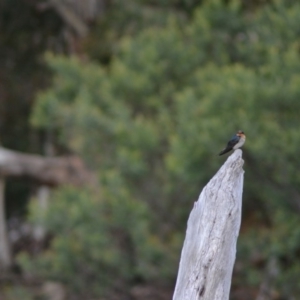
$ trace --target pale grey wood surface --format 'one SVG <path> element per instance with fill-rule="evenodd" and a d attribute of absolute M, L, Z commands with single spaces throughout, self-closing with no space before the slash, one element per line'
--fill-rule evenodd
<path fill-rule="evenodd" d="M 241 220 L 242 195 L 243 187 L 243 167 L 242 152 L 239 148 L 232 153 L 217 173 L 203 189 L 189 216 L 186 235 L 181 255 L 178 274 L 173 300 L 225 300 L 229 299 L 232 273 L 236 254 L 236 244 L 239 232 Z"/>
<path fill-rule="evenodd" d="M 41 184 L 41 185 L 54 186 L 66 184 L 78 185 L 79 186 L 94 182 L 94 174 L 89 170 L 87 168 L 83 161 L 78 156 L 54 157 L 45 157 L 40 155 L 28 154 L 11 150 L 1 147 L 0 148 L 0 175 L 4 177 L 27 177 Z"/>

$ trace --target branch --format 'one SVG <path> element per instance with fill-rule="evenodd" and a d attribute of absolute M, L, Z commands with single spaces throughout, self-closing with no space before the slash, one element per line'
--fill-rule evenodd
<path fill-rule="evenodd" d="M 205 187 L 201 193 L 191 212 L 189 217 L 186 235 L 182 251 L 177 280 L 173 300 L 225 300 L 229 299 L 229 295 L 232 273 L 236 252 L 236 244 L 240 226 L 241 220 L 242 192 L 243 188 L 243 163 L 241 150 L 236 150 L 227 160 L 221 168 Z"/>
<path fill-rule="evenodd" d="M 47 2 L 39 4 L 40 9 L 45 9 L 52 6 L 64 21 L 67 24 L 77 33 L 79 37 L 85 37 L 87 34 L 89 30 L 88 26 L 85 23 L 74 11 L 74 10 L 61 0 L 48 0 Z"/>
<path fill-rule="evenodd" d="M 80 158 L 75 156 L 61 157 L 45 157 L 38 155 L 25 154 L 0 147 L 0 175 L 6 177 L 28 177 L 44 185 L 53 186 L 64 184 L 80 185 L 85 184 L 94 180 L 93 174 L 89 171 L 88 171 L 83 162 Z"/>

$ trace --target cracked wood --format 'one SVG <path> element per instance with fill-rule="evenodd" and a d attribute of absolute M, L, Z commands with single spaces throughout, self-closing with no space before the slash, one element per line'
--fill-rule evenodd
<path fill-rule="evenodd" d="M 240 227 L 241 219 L 242 196 L 243 186 L 243 168 L 242 151 L 238 149 L 230 156 L 217 173 L 203 189 L 189 216 L 185 240 L 183 246 L 176 285 L 174 293 L 173 300 L 228 300 L 229 296 L 232 274 L 236 253 L 236 245 Z"/>

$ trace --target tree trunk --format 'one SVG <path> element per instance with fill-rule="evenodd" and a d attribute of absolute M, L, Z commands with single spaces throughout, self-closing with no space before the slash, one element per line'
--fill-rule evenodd
<path fill-rule="evenodd" d="M 49 205 L 50 189 L 48 186 L 44 185 L 40 185 L 35 193 L 34 197 L 32 197 L 31 201 L 37 201 L 37 206 L 39 209 L 39 217 L 41 221 L 40 224 L 34 226 L 33 231 L 33 235 L 34 239 L 40 243 L 45 239 L 46 235 L 46 230 L 43 224 L 44 218 L 47 211 Z M 54 157 L 55 151 L 54 152 L 53 139 L 53 131 L 50 129 L 48 129 L 45 136 L 44 145 L 44 152 L 46 157 Z"/>
<path fill-rule="evenodd" d="M 241 150 L 236 150 L 227 160 L 218 172 L 210 181 L 202 191 L 189 216 L 186 235 L 181 255 L 177 280 L 173 300 L 227 300 L 229 297 L 232 273 L 236 252 L 236 244 L 241 221 L 242 194 L 243 186 L 243 163 Z"/>
<path fill-rule="evenodd" d="M 50 189 L 48 186 L 42 185 L 40 186 L 39 186 L 36 192 L 35 197 L 30 201 L 37 201 L 38 206 L 39 210 L 39 217 L 43 222 L 49 203 Z M 33 229 L 33 236 L 36 241 L 40 242 L 44 240 L 46 235 L 46 231 L 43 225 L 39 224 L 40 225 L 35 225 Z"/>
<path fill-rule="evenodd" d="M 265 275 L 261 284 L 260 287 L 258 294 L 255 300 L 265 300 L 274 299 L 274 297 L 272 297 L 273 288 L 274 286 L 274 282 L 279 273 L 279 270 L 277 258 L 275 256 L 271 256 L 268 261 L 266 268 L 266 270 Z"/>
<path fill-rule="evenodd" d="M 67 1 L 55 0 L 48 0 L 48 3 L 54 8 L 64 21 L 67 25 L 68 25 L 77 33 L 79 37 L 85 37 L 88 33 L 89 29 L 87 25 L 74 11 L 71 6 L 68 6 L 65 2 Z"/>
<path fill-rule="evenodd" d="M 6 227 L 5 206 L 5 195 L 4 197 L 5 189 L 5 182 L 4 178 L 0 176 L 0 271 L 2 271 L 6 270 L 10 268 L 12 262 L 10 249 L 8 240 L 7 235 Z"/>

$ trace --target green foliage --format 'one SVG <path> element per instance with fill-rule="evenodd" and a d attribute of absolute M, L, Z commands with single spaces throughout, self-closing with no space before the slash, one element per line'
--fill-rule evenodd
<path fill-rule="evenodd" d="M 1 299 L 10 300 L 33 300 L 34 298 L 34 297 L 30 290 L 29 290 L 25 288 L 20 285 L 16 285 L 12 286 L 7 286 L 1 287 L 1 294 L 0 292 Z"/>
<path fill-rule="evenodd" d="M 103 199 L 100 199 L 98 193 L 87 190 L 68 188 L 61 189 L 53 194 L 51 205 L 42 219 L 39 211 L 33 201 L 30 209 L 31 213 L 30 217 L 33 224 L 42 225 L 53 237 L 51 244 L 51 248 L 35 259 L 24 253 L 20 255 L 18 259 L 28 273 L 38 275 L 46 279 L 60 281 L 77 294 L 80 299 L 84 296 L 90 298 L 104 294 L 110 289 L 121 289 L 125 291 L 124 282 L 130 283 L 135 279 L 152 280 L 160 276 L 166 276 L 164 269 L 160 267 L 166 260 L 166 251 L 163 247 L 161 241 L 151 232 L 149 212 L 144 204 L 128 197 L 127 191 L 120 187 L 114 175 L 114 182 L 109 183 L 107 189 L 102 190 Z M 111 183 L 115 187 L 113 192 L 108 191 Z"/>
<path fill-rule="evenodd" d="M 300 291 L 298 283 L 298 277 L 300 270 L 299 252 L 300 246 L 300 234 L 299 225 L 300 219 L 298 215 L 282 210 L 276 212 L 273 218 L 273 228 L 261 228 L 257 234 L 257 229 L 249 230 L 246 234 L 242 235 L 240 241 L 240 250 L 238 253 L 238 260 L 243 261 L 245 269 L 240 274 L 244 281 L 248 282 L 253 285 L 259 285 L 268 271 L 268 265 L 272 259 L 275 263 L 275 268 L 276 272 L 272 271 L 274 278 L 274 288 L 277 293 L 288 299 L 293 295 L 299 295 Z M 256 263 L 257 267 L 253 268 L 253 263 Z"/>
<path fill-rule="evenodd" d="M 150 1 L 146 0 L 128 0 L 125 2 L 121 0 L 116 0 L 107 5 L 105 13 L 102 17 L 98 19 L 84 43 L 84 48 L 90 57 L 95 60 L 108 64 L 114 55 L 118 52 L 120 41 L 124 36 L 128 36 L 132 37 L 139 34 L 141 31 L 146 30 L 150 27 L 158 29 L 166 25 L 170 17 L 175 18 L 183 25 L 191 16 L 194 10 L 203 1 L 191 0 L 154 0 Z"/>
<path fill-rule="evenodd" d="M 60 142 L 86 159 L 89 165 L 98 171 L 103 193 L 103 203 L 112 205 L 108 213 L 98 212 L 102 221 L 93 224 L 94 217 L 87 217 L 83 223 L 87 228 L 80 243 L 78 257 L 84 256 L 85 244 L 93 246 L 94 241 L 101 248 L 110 243 L 111 232 L 105 226 L 121 228 L 131 236 L 135 251 L 127 254 L 127 260 L 122 259 L 123 252 L 114 244 L 110 244 L 111 251 L 106 256 L 105 251 L 98 255 L 110 274 L 120 273 L 123 281 L 132 280 L 135 275 L 152 278 L 158 275 L 158 262 L 164 261 L 159 277 L 167 281 L 172 278 L 188 212 L 201 189 L 221 165 L 222 161 L 216 156 L 232 133 L 243 128 L 248 138 L 244 151 L 246 175 L 245 180 L 244 202 L 247 209 L 245 218 L 255 213 L 262 224 L 265 218 L 270 219 L 270 227 L 253 235 L 249 234 L 245 242 L 241 242 L 241 253 L 246 256 L 252 254 L 259 246 L 265 260 L 274 255 L 281 257 L 290 251 L 297 253 L 299 246 L 297 242 L 298 233 L 295 229 L 299 223 L 298 217 L 290 217 L 294 208 L 299 208 L 299 176 L 296 163 L 300 139 L 299 128 L 300 62 L 299 57 L 298 22 L 300 15 L 300 5 L 279 1 L 263 6 L 252 14 L 244 10 L 241 1 L 229 1 L 228 5 L 220 1 L 206 1 L 194 14 L 192 20 L 183 25 L 175 15 L 168 17 L 163 28 L 145 28 L 133 37 L 125 36 L 120 43 L 120 47 L 107 68 L 93 63 L 82 63 L 74 58 L 48 56 L 47 60 L 55 75 L 52 87 L 39 95 L 32 116 L 32 124 L 59 132 Z M 292 264 L 285 265 L 284 276 L 278 277 L 278 293 L 291 296 L 300 292 L 288 284 L 290 278 L 299 272 L 297 255 L 291 255 Z M 61 231 L 61 225 L 51 229 L 55 235 L 50 252 L 60 271 L 70 255 L 63 256 L 65 244 L 72 243 L 72 238 L 55 242 Z M 92 197 L 75 194 L 72 202 L 80 218 L 84 216 L 84 211 L 94 214 Z M 67 223 L 66 217 L 73 224 L 75 216 L 65 214 L 70 205 L 55 208 L 55 215 Z M 262 271 L 251 265 L 252 271 L 245 275 L 248 284 L 259 285 L 253 275 Z M 289 236 L 285 245 L 276 239 L 281 236 Z M 103 228 L 101 237 L 94 235 L 96 228 Z M 92 264 L 93 260 L 83 259 L 85 266 Z M 46 277 L 51 273 L 49 268 L 44 268 Z M 47 262 L 46 256 L 41 256 L 40 262 Z M 94 273 L 103 276 L 99 267 Z M 134 268 L 128 262 L 135 259 Z M 67 201 L 66 194 L 58 197 Z M 127 218 L 131 213 L 133 221 Z M 285 221 L 288 226 L 281 228 Z M 271 236 L 267 242 L 265 236 Z M 76 234 L 74 240 L 79 241 Z"/>

